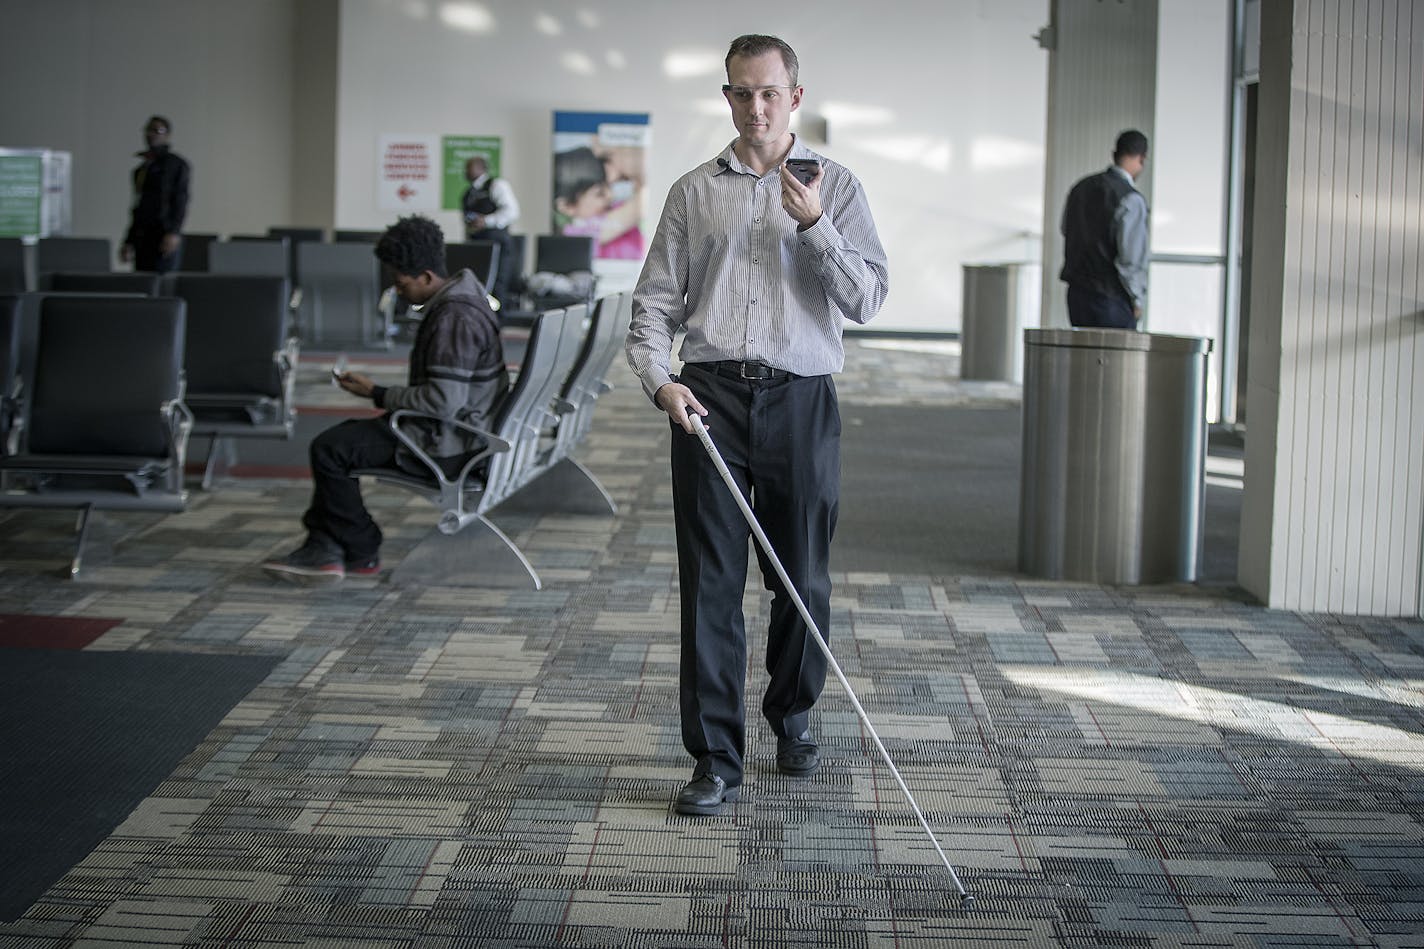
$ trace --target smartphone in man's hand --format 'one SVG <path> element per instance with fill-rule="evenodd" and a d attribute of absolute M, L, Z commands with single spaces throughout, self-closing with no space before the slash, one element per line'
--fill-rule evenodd
<path fill-rule="evenodd" d="M 808 185 L 818 175 L 820 168 L 820 163 L 813 159 L 787 159 L 785 163 L 789 171 L 804 185 Z"/>

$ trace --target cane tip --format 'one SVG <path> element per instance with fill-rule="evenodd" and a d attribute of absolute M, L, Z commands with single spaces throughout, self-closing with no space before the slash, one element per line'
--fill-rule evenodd
<path fill-rule="evenodd" d="M 975 897 L 972 895 L 966 894 L 962 896 L 961 907 L 966 910 L 973 909 L 975 905 Z"/>

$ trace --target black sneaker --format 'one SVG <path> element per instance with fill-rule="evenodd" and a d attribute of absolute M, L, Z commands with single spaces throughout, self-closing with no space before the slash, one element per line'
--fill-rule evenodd
<path fill-rule="evenodd" d="M 381 571 L 382 565 L 378 555 L 363 559 L 346 559 L 344 565 L 344 571 L 347 576 L 369 577 L 378 575 Z"/>
<path fill-rule="evenodd" d="M 263 563 L 263 569 L 270 575 L 285 580 L 298 583 L 333 584 L 342 581 L 346 572 L 342 554 L 329 546 L 310 540 L 285 557 Z"/>

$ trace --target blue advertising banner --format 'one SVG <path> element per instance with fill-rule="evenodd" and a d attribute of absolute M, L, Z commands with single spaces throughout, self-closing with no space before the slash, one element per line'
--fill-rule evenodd
<path fill-rule="evenodd" d="M 555 112 L 553 128 L 553 198 L 551 210 L 553 233 L 574 236 L 585 235 L 595 238 L 595 256 L 600 259 L 641 260 L 645 251 L 643 216 L 647 153 L 651 137 L 649 113 Z"/>

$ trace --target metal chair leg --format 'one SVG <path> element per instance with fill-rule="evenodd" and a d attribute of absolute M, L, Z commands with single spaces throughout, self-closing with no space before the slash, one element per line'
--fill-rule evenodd
<path fill-rule="evenodd" d="M 90 516 L 93 510 L 93 504 L 80 508 L 78 516 L 76 549 L 69 571 L 70 579 L 77 579 L 81 568 L 85 542 L 87 538 Z"/>

